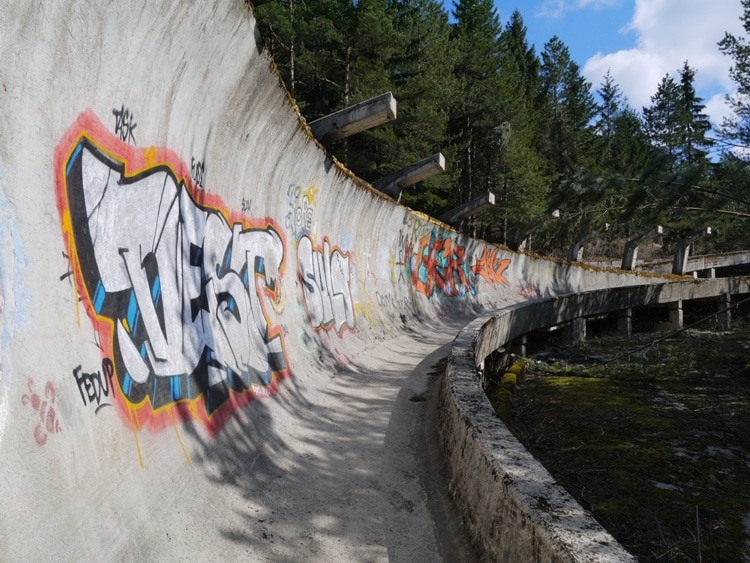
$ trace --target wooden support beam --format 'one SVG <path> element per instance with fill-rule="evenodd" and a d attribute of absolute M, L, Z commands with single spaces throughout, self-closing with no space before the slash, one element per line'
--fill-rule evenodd
<path fill-rule="evenodd" d="M 401 170 L 376 181 L 371 184 L 378 190 L 396 199 L 399 198 L 401 190 L 435 175 L 445 171 L 445 158 L 440 152 Z"/>
<path fill-rule="evenodd" d="M 361 102 L 329 115 L 313 121 L 308 124 L 314 136 L 321 141 L 331 141 L 341 139 L 382 124 L 396 119 L 396 101 L 391 92 L 383 94 Z"/>
<path fill-rule="evenodd" d="M 463 219 L 476 214 L 490 207 L 494 206 L 495 202 L 494 194 L 489 191 L 486 195 L 476 198 L 441 216 L 438 219 L 448 224 L 453 224 Z"/>

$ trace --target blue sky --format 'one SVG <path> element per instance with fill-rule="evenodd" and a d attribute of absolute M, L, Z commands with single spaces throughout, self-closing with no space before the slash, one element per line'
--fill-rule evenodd
<path fill-rule="evenodd" d="M 515 8 L 520 12 L 526 25 L 529 42 L 534 44 L 538 55 L 552 36 L 557 35 L 570 50 L 572 59 L 582 67 L 583 74 L 592 84 L 592 91 L 598 89 L 608 69 L 631 105 L 639 111 L 650 104 L 650 99 L 664 75 L 669 73 L 676 77 L 686 60 L 697 71 L 695 85 L 706 106 L 706 110 L 714 123 L 719 123 L 727 111 L 724 98 L 734 87 L 727 74 L 732 60 L 719 52 L 717 45 L 727 31 L 739 36 L 745 35 L 739 19 L 742 14 L 741 0 L 494 0 L 503 27 Z M 452 1 L 447 1 L 445 6 L 453 6 Z"/>

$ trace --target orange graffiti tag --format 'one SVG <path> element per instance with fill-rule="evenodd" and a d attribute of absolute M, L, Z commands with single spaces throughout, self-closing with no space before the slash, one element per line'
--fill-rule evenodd
<path fill-rule="evenodd" d="M 497 255 L 499 248 L 491 249 L 485 245 L 481 258 L 477 258 L 474 265 L 471 270 L 475 275 L 479 275 L 483 277 L 487 283 L 491 285 L 500 284 L 504 285 L 508 283 L 507 279 L 503 274 L 510 264 L 510 259 L 506 259 L 498 260 Z"/>

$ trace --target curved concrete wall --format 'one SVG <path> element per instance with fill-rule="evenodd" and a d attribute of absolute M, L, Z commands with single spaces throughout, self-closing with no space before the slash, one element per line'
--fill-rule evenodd
<path fill-rule="evenodd" d="M 380 196 L 330 159 L 310 135 L 263 51 L 251 12 L 242 1 L 151 2 L 138 0 L 109 3 L 73 0 L 39 4 L 19 0 L 0 3 L 4 17 L 0 26 L 0 397 L 0 559 L 123 559 L 157 553 L 169 540 L 154 523 L 177 518 L 187 531 L 184 549 L 203 554 L 214 539 L 193 532 L 226 502 L 210 457 L 231 458 L 238 468 L 227 480 L 253 469 L 258 451 L 280 466 L 285 453 L 272 445 L 276 432 L 293 432 L 309 398 L 324 392 L 327 381 L 361 352 L 421 322 L 458 312 L 482 311 L 533 297 L 645 282 L 640 276 L 591 271 L 513 253 L 459 235 Z"/>
<path fill-rule="evenodd" d="M 503 340 L 504 335 L 491 335 L 501 323 L 496 323 L 497 317 L 480 317 L 465 326 L 454 341 L 440 392 L 440 433 L 451 477 L 451 491 L 464 518 L 464 524 L 486 559 L 491 561 L 590 562 L 636 561 L 618 542 L 555 481 L 549 473 L 523 446 L 497 416 L 479 381 L 476 367 L 484 358 L 480 351 L 482 341 Z M 527 308 L 532 316 L 535 305 L 531 304 Z"/>
<path fill-rule="evenodd" d="M 489 315 L 476 318 L 462 329 L 454 340 L 440 391 L 439 425 L 442 443 L 451 477 L 452 492 L 464 517 L 465 525 L 484 554 L 493 561 L 628 561 L 634 560 L 552 477 L 548 472 L 523 446 L 497 416 L 482 386 L 480 368 L 491 353 L 515 339 L 536 329 L 553 326 L 578 318 L 591 317 L 629 308 L 749 293 L 750 278 L 705 279 L 592 291 L 531 300 L 505 307 Z"/>

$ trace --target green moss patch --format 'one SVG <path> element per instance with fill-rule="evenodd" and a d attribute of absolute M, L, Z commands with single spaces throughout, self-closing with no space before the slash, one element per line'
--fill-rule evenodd
<path fill-rule="evenodd" d="M 516 372 L 516 385 L 497 377 L 487 392 L 496 410 L 529 451 L 542 462 L 559 483 L 633 554 L 645 561 L 739 561 L 750 558 L 748 519 L 750 512 L 750 376 L 747 353 L 750 346 L 750 331 L 745 328 L 731 332 L 687 331 L 657 346 L 631 355 L 626 354 L 659 335 L 595 338 L 576 348 L 553 351 L 558 360 L 550 363 L 527 360 L 523 372 Z"/>

